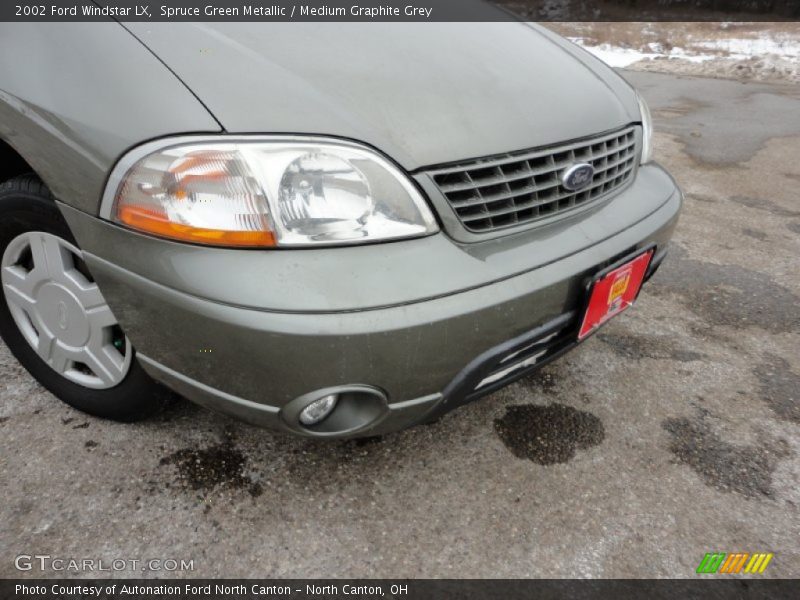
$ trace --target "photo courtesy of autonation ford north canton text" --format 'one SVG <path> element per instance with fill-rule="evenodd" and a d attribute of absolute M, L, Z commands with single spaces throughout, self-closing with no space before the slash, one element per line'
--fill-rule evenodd
<path fill-rule="evenodd" d="M 286 598 L 614 597 L 623 596 L 792 598 L 800 568 L 800 118 L 800 3 L 792 0 L 438 0 L 219 2 L 205 0 L 53 0 L 0 5 L 0 598 Z"/>

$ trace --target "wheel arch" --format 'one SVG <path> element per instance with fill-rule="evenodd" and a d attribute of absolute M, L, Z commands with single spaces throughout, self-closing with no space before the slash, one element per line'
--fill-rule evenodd
<path fill-rule="evenodd" d="M 0 138 L 0 183 L 7 181 L 17 176 L 28 173 L 32 173 L 39 176 L 26 159 L 10 144 L 4 140 Z"/>

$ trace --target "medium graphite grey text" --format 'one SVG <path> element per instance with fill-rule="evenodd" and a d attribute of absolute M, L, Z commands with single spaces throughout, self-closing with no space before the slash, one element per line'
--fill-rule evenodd
<path fill-rule="evenodd" d="M 15 5 L 15 16 L 24 18 L 39 17 L 53 17 L 69 19 L 108 17 L 131 19 L 183 20 L 196 18 L 221 19 L 273 18 L 290 19 L 294 18 L 311 19 L 366 19 L 405 18 L 430 19 L 434 8 L 409 4 L 404 6 L 386 5 L 363 6 L 356 3 L 348 7 L 340 6 L 297 4 L 244 4 L 237 6 L 207 4 L 200 6 L 141 5 L 131 6 L 97 6 L 89 3 L 71 5 L 23 4 Z"/>

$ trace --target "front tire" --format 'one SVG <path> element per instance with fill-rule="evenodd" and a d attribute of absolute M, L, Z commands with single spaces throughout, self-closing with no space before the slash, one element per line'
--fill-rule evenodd
<path fill-rule="evenodd" d="M 14 356 L 44 387 L 69 405 L 95 416 L 122 421 L 135 421 L 151 415 L 161 407 L 166 397 L 165 391 L 146 374 L 136 359 L 134 350 L 125 336 L 83 261 L 81 252 L 46 186 L 33 175 L 24 175 L 0 184 L 0 300 L 0 334 Z"/>

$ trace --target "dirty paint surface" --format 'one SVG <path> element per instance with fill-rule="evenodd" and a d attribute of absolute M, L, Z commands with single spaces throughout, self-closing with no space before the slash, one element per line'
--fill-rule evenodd
<path fill-rule="evenodd" d="M 20 553 L 113 558 L 154 556 L 195 559 L 195 571 L 181 576 L 350 577 L 690 577 L 710 547 L 775 552 L 768 576 L 800 578 L 800 424 L 798 420 L 800 349 L 800 169 L 800 92 L 794 87 L 630 73 L 628 78 L 643 90 L 656 116 L 656 155 L 686 190 L 687 199 L 670 257 L 640 297 L 637 305 L 569 355 L 485 399 L 450 414 L 435 423 L 379 439 L 331 443 L 293 439 L 236 422 L 180 401 L 153 420 L 130 426 L 85 417 L 53 399 L 0 347 L 0 577 L 14 577 L 13 557 Z"/>

